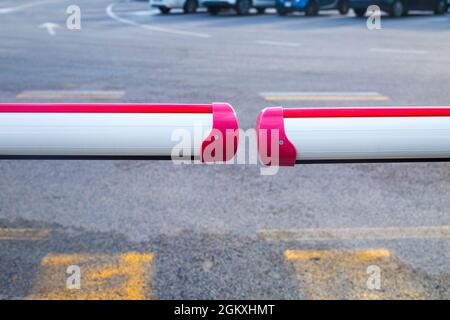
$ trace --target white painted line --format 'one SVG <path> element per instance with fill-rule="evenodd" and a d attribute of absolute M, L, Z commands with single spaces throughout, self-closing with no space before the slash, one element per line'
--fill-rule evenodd
<path fill-rule="evenodd" d="M 128 14 L 135 16 L 150 16 L 155 15 L 157 11 L 153 10 L 142 10 L 138 11 L 134 11 Z"/>
<path fill-rule="evenodd" d="M 294 95 L 299 96 L 381 96 L 381 94 L 377 92 L 314 92 L 310 91 L 312 92 L 265 92 L 259 93 L 263 96 L 269 96 L 267 95 L 276 96 Z"/>
<path fill-rule="evenodd" d="M 405 49 L 385 48 L 372 48 L 369 50 L 373 52 L 384 53 L 389 53 L 408 54 L 412 54 L 419 55 L 428 54 L 429 52 L 425 50 L 411 50 Z"/>
<path fill-rule="evenodd" d="M 265 100 L 270 101 L 385 101 L 389 100 L 389 97 L 380 94 L 376 92 L 261 92 L 260 94 Z"/>
<path fill-rule="evenodd" d="M 15 54 L 21 52 L 25 51 L 24 50 L 19 48 L 0 48 L 0 53 L 7 54 Z"/>
<path fill-rule="evenodd" d="M 398 227 L 376 228 L 355 228 L 333 229 L 302 229 L 272 230 L 259 230 L 258 235 L 265 240 L 272 241 L 324 241 L 347 240 L 378 240 L 413 239 L 427 239 L 450 238 L 450 226 L 423 226 L 419 227 Z"/>
<path fill-rule="evenodd" d="M 54 1 L 52 0 L 46 0 L 44 1 L 37 1 L 21 5 L 15 7 L 1 8 L 0 9 L 0 14 L 7 14 L 16 12 L 24 10 L 28 8 L 40 5 Z"/>
<path fill-rule="evenodd" d="M 212 36 L 205 33 L 201 33 L 172 29 L 164 28 L 150 25 L 137 23 L 137 22 L 120 17 L 113 11 L 114 4 L 107 5 L 106 11 L 107 15 L 114 20 L 125 24 L 142 28 L 148 30 L 152 31 L 168 33 L 173 34 L 185 36 L 204 38 L 209 38 Z"/>
<path fill-rule="evenodd" d="M 23 228 L 0 228 L 0 240 L 16 240 L 14 241 L 23 240 L 43 240 L 49 237 L 51 233 L 51 229 L 43 229 Z"/>
<path fill-rule="evenodd" d="M 54 90 L 50 91 L 24 91 L 20 93 L 15 97 L 18 99 L 103 99 L 110 100 L 119 99 L 123 97 L 125 93 L 124 91 L 87 91 L 89 90 L 79 91 Z"/>
<path fill-rule="evenodd" d="M 256 40 L 255 43 L 263 45 L 277 46 L 294 47 L 300 47 L 301 45 L 302 44 L 290 42 L 266 41 L 267 40 Z"/>

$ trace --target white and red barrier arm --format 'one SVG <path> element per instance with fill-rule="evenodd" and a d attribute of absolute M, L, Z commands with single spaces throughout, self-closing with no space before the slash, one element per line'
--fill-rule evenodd
<path fill-rule="evenodd" d="M 406 161 L 450 161 L 450 107 L 381 107 L 359 108 L 285 108 L 277 107 L 264 109 L 259 115 L 257 123 L 259 155 L 265 165 L 275 164 L 282 166 L 292 166 L 297 163 L 334 162 L 373 162 Z M 274 133 L 279 141 L 278 159 L 271 159 L 271 153 L 270 140 Z"/>
<path fill-rule="evenodd" d="M 218 152 L 216 157 L 209 155 L 204 157 L 203 151 L 220 136 L 224 140 L 222 145 L 227 145 L 227 139 L 234 139 L 234 153 L 237 148 L 237 134 L 232 136 L 224 134 L 226 130 L 237 132 L 238 125 L 234 109 L 227 103 L 214 103 L 212 104 L 0 104 L 0 158 L 96 158 L 125 158 L 170 159 L 174 150 L 190 150 L 190 156 L 208 162 L 229 160 L 234 154 Z M 176 141 L 172 135 L 178 131 L 189 137 L 183 141 Z"/>

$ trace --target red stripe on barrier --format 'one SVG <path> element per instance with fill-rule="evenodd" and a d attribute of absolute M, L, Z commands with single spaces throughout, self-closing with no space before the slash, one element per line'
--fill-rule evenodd
<path fill-rule="evenodd" d="M 429 117 L 450 116 L 450 107 L 373 107 L 373 108 L 366 107 L 362 108 L 283 108 L 283 118 L 310 118 L 343 117 Z"/>
<path fill-rule="evenodd" d="M 212 113 L 212 104 L 69 104 L 63 104 L 53 103 L 49 104 L 41 103 L 34 104 L 30 103 L 11 103 L 9 104 L 0 104 L 0 113 L 192 113 L 199 114 Z"/>

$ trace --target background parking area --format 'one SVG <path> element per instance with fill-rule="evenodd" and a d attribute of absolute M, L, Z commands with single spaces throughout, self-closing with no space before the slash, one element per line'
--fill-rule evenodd
<path fill-rule="evenodd" d="M 0 166 L 0 298 L 110 298 L 151 299 L 265 298 L 278 299 L 317 298 L 450 298 L 450 163 L 302 165 L 283 169 L 275 176 L 261 176 L 257 165 L 179 166 L 170 162 L 130 161 L 1 161 Z M 414 12 L 408 17 L 397 19 L 382 16 L 382 30 L 367 30 L 366 20 L 329 11 L 309 19 L 300 14 L 278 17 L 273 10 L 264 15 L 236 16 L 228 13 L 213 17 L 205 13 L 160 15 L 145 2 L 39 0 L 1 1 L 0 7 L 0 102 L 123 102 L 206 103 L 225 100 L 235 107 L 241 128 L 252 128 L 261 109 L 268 106 L 448 106 L 450 102 L 450 17 Z M 68 264 L 82 267 L 81 289 L 68 292 L 64 286 Z M 74 3 L 81 7 L 82 30 L 66 29 L 66 8 Z M 378 266 L 383 277 L 380 290 L 367 288 L 367 267 Z"/>

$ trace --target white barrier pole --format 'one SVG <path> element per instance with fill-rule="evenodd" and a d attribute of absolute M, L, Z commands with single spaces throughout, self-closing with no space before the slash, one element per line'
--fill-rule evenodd
<path fill-rule="evenodd" d="M 368 162 L 391 161 L 448 161 L 450 157 L 450 107 L 373 107 L 371 108 L 268 108 L 261 112 L 257 126 L 258 131 L 279 129 L 280 140 L 279 155 L 279 164 L 288 166 L 296 163 L 319 162 Z"/>
<path fill-rule="evenodd" d="M 170 159 L 174 148 L 188 150 L 194 158 L 203 158 L 203 149 L 214 140 L 212 133 L 218 130 L 237 130 L 238 125 L 233 108 L 226 103 L 215 103 L 211 104 L 69 104 L 0 104 L 0 158 L 82 158 L 88 157 L 103 158 L 116 158 L 141 157 L 151 159 Z M 172 135 L 177 130 L 182 130 L 190 139 L 180 142 L 174 141 Z M 221 158 L 213 161 L 229 160 L 220 152 Z M 193 139 L 198 131 L 201 135 L 200 139 Z"/>

